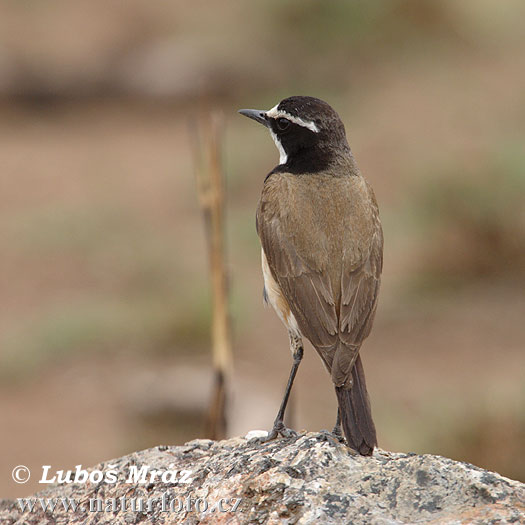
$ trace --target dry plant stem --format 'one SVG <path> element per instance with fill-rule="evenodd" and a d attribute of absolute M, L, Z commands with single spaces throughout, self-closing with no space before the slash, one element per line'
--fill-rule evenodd
<path fill-rule="evenodd" d="M 223 439 L 227 433 L 227 401 L 232 369 L 232 352 L 227 278 L 225 256 L 224 227 L 224 215 L 225 203 L 224 180 L 221 158 L 221 143 L 223 123 L 220 114 L 213 114 L 200 120 L 199 128 L 192 130 L 196 180 L 199 199 L 204 218 L 212 289 L 213 314 L 212 323 L 212 350 L 215 375 L 215 384 L 210 405 L 207 424 L 207 435 L 212 439 Z"/>

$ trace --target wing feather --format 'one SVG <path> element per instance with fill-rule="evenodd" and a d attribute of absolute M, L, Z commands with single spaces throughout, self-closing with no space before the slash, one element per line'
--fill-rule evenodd
<path fill-rule="evenodd" d="M 319 220 L 314 224 L 315 206 L 308 207 L 308 201 L 301 203 L 302 218 L 293 215 L 298 206 L 283 205 L 282 192 L 290 191 L 289 183 L 273 188 L 266 183 L 257 212 L 257 230 L 273 277 L 278 284 L 296 319 L 302 334 L 310 340 L 331 372 L 334 383 L 339 387 L 348 383 L 361 344 L 370 331 L 376 307 L 382 263 L 382 251 L 383 239 L 380 223 L 377 215 L 373 218 L 375 231 L 356 247 L 351 231 L 335 232 L 341 238 L 333 240 L 334 232 L 323 226 Z M 333 270 L 335 264 L 340 270 L 339 277 L 334 279 Z M 315 227 L 308 228 L 305 216 Z M 295 199 L 295 195 L 288 193 L 288 199 Z M 346 211 L 335 210 L 334 214 Z"/>

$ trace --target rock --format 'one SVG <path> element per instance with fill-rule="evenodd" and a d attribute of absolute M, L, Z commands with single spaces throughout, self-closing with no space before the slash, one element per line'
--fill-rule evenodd
<path fill-rule="evenodd" d="M 266 443 L 238 438 L 223 441 L 195 440 L 178 447 L 165 446 L 146 450 L 104 463 L 83 472 L 80 468 L 70 473 L 72 480 L 77 473 L 77 481 L 89 476 L 85 483 L 55 484 L 31 497 L 14 501 L 5 500 L 0 503 L 0 521 L 3 525 L 59 523 L 112 524 L 236 523 L 310 524 L 371 524 L 426 523 L 440 524 L 523 523 L 525 519 L 525 485 L 477 467 L 438 456 L 395 453 L 377 450 L 372 457 L 358 456 L 323 434 L 307 433 L 292 439 L 281 439 Z M 20 506 L 34 503 L 33 511 L 22 511 Z M 75 503 L 79 508 L 65 510 L 64 503 Z M 55 509 L 44 511 L 42 505 L 56 503 Z M 54 473 L 50 470 L 47 476 L 48 480 Z"/>

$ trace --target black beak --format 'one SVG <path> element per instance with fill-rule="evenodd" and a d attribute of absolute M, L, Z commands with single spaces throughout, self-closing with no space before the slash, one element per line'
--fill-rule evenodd
<path fill-rule="evenodd" d="M 242 109 L 237 112 L 243 115 L 254 120 L 259 123 L 264 125 L 264 126 L 268 127 L 269 123 L 266 117 L 266 112 L 264 111 L 252 109 Z"/>

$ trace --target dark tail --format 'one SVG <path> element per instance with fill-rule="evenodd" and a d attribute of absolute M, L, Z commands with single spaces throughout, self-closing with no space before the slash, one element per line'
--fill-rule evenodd
<path fill-rule="evenodd" d="M 372 455 L 374 447 L 377 446 L 377 442 L 375 426 L 372 419 L 369 397 L 367 392 L 363 368 L 360 356 L 358 356 L 352 371 L 353 386 L 348 391 L 341 387 L 335 387 L 339 405 L 339 411 L 343 430 L 349 446 L 363 455 Z"/>

